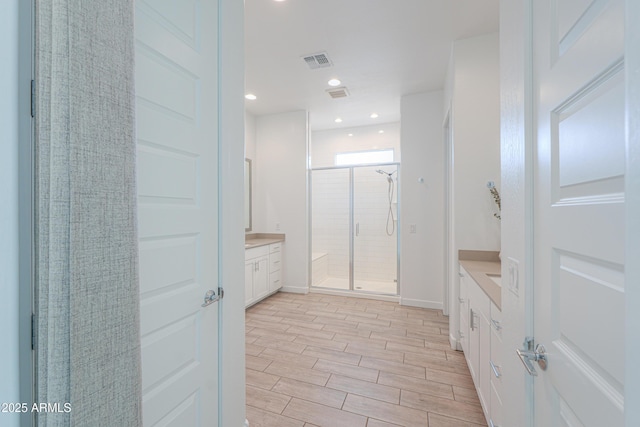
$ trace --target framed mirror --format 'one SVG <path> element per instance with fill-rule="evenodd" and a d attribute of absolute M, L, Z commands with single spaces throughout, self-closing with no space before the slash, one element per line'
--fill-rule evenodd
<path fill-rule="evenodd" d="M 245 232 L 252 231 L 252 163 L 250 159 L 245 158 L 244 171 L 244 214 Z"/>

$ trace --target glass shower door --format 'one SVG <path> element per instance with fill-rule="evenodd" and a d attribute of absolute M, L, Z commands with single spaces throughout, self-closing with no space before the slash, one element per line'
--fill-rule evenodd
<path fill-rule="evenodd" d="M 353 290 L 358 291 L 397 295 L 397 283 L 398 253 L 397 248 L 397 186 L 398 164 L 353 167 Z"/>
<path fill-rule="evenodd" d="M 333 168 L 331 169 L 317 169 L 312 171 L 311 178 L 312 204 L 312 249 L 311 276 L 312 286 L 319 287 L 346 290 L 350 290 L 350 257 L 351 239 L 350 220 L 351 216 L 350 207 L 350 168 Z"/>

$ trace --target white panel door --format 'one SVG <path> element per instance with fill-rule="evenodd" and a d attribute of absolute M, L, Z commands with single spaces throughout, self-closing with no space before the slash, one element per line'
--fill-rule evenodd
<path fill-rule="evenodd" d="M 144 426 L 218 426 L 218 302 L 202 307 L 206 291 L 218 289 L 218 153 L 217 0 L 137 0 L 135 13 L 136 93 L 138 152 L 138 205 L 140 269 L 143 418 Z"/>
<path fill-rule="evenodd" d="M 534 0 L 533 4 L 535 133 L 534 222 L 534 321 L 535 342 L 546 347 L 547 369 L 533 362 L 538 375 L 534 380 L 535 426 L 624 426 L 624 362 L 625 300 L 624 263 L 625 224 L 624 209 L 625 138 L 624 27 L 624 0 Z"/>

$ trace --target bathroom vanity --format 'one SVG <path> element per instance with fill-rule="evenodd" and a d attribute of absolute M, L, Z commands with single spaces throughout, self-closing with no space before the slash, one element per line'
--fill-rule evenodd
<path fill-rule="evenodd" d="M 256 303 L 279 290 L 282 286 L 282 246 L 284 243 L 284 234 L 276 234 L 257 233 L 253 234 L 247 234 L 245 238 L 245 308 Z"/>
<path fill-rule="evenodd" d="M 460 310 L 460 330 L 458 331 L 461 345 L 489 426 L 494 427 L 502 426 L 502 383 L 501 360 L 502 338 L 501 285 L 501 265 L 497 252 L 477 251 L 460 251 L 460 292 L 459 296 Z"/>

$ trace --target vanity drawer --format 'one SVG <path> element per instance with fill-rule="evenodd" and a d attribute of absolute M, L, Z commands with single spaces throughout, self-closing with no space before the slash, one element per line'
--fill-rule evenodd
<path fill-rule="evenodd" d="M 269 255 L 270 263 L 270 272 L 280 271 L 281 267 L 281 253 L 279 252 L 273 252 Z"/>
<path fill-rule="evenodd" d="M 248 249 L 245 249 L 245 260 L 247 260 L 270 254 L 269 253 L 269 246 L 261 246 L 257 247 Z"/>
<path fill-rule="evenodd" d="M 282 287 L 281 272 L 281 271 L 270 272 L 270 286 L 269 290 L 272 292 Z"/>
<path fill-rule="evenodd" d="M 281 248 L 282 244 L 280 243 L 269 244 L 270 252 L 271 253 L 281 252 Z"/>

